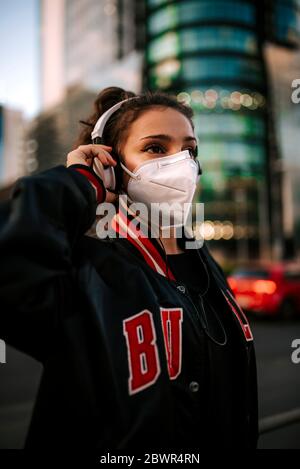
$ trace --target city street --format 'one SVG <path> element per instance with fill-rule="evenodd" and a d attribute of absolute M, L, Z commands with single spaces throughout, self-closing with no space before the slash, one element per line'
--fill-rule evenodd
<path fill-rule="evenodd" d="M 294 339 L 300 339 L 300 320 L 291 322 L 261 320 L 251 322 L 255 339 L 258 368 L 260 411 L 260 418 L 271 416 L 271 415 L 288 411 L 296 408 L 300 408 L 300 364 L 297 365 L 292 362 L 291 357 L 293 350 L 291 344 Z M 260 436 L 259 449 L 300 449 L 300 423 Z"/>
<path fill-rule="evenodd" d="M 256 343 L 256 351 L 257 355 L 260 403 L 260 418 L 287 411 L 300 407 L 300 365 L 293 364 L 291 358 L 292 349 L 291 344 L 293 340 L 300 337 L 300 321 L 287 322 L 260 320 L 251 321 Z M 37 362 L 7 346 L 7 363 L 0 365 L 0 448 L 22 448 L 29 422 L 33 404 L 33 400 L 39 383 L 41 367 Z M 281 449 L 296 448 L 300 449 L 300 423 L 260 436 L 259 449 L 269 449 L 276 448 Z"/>

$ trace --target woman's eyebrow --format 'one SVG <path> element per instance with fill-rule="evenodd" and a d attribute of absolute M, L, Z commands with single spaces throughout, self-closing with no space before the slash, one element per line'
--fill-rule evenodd
<path fill-rule="evenodd" d="M 142 140 L 152 138 L 157 138 L 168 141 L 172 141 L 174 139 L 170 136 L 165 134 L 160 134 L 156 135 L 152 135 L 144 137 L 139 140 Z M 189 136 L 187 136 L 183 138 L 183 141 L 190 141 L 192 140 L 197 141 L 195 137 Z"/>

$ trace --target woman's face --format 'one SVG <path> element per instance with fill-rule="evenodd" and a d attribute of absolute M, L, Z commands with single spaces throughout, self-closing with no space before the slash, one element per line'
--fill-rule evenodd
<path fill-rule="evenodd" d="M 188 119 L 178 111 L 172 108 L 165 108 L 157 106 L 147 111 L 131 124 L 129 135 L 122 149 L 123 158 L 123 162 L 130 171 L 134 171 L 137 165 L 145 161 L 159 157 L 167 156 L 188 149 L 195 149 L 197 144 L 193 129 Z M 123 183 L 126 189 L 130 177 L 127 173 L 123 172 Z"/>

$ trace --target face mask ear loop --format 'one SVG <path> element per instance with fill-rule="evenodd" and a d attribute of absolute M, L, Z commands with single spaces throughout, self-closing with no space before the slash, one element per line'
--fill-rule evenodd
<path fill-rule="evenodd" d="M 120 165 L 124 171 L 128 174 L 133 178 L 136 179 L 140 179 L 140 176 L 132 172 L 121 162 L 120 161 Z"/>

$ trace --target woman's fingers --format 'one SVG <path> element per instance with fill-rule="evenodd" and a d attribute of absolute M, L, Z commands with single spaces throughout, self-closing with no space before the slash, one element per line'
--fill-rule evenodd
<path fill-rule="evenodd" d="M 95 155 L 103 164 L 111 165 L 115 166 L 117 164 L 115 160 L 113 158 L 107 151 L 103 150 L 101 150 L 103 151 Z"/>
<path fill-rule="evenodd" d="M 67 167 L 72 164 L 76 164 L 78 163 L 90 166 L 95 156 L 103 165 L 110 165 L 115 166 L 116 162 L 107 150 L 111 150 L 112 146 L 89 144 L 87 145 L 81 145 L 76 149 L 71 152 L 67 156 Z"/>
<path fill-rule="evenodd" d="M 108 150 L 112 150 L 111 146 L 91 144 L 89 145 L 78 146 L 78 150 L 82 151 L 88 158 L 93 157 L 97 157 L 103 162 L 107 162 L 108 165 L 111 161 L 111 163 L 115 163 L 115 161 L 109 153 Z"/>

